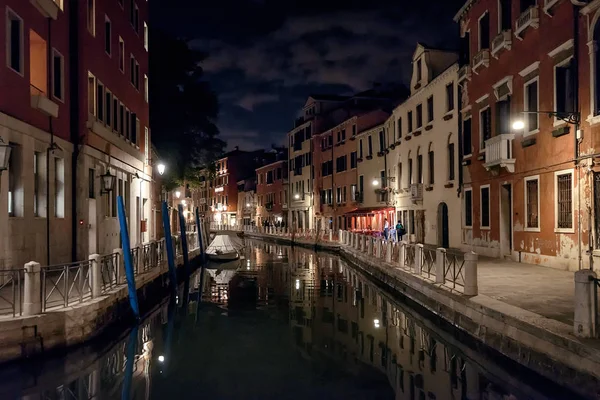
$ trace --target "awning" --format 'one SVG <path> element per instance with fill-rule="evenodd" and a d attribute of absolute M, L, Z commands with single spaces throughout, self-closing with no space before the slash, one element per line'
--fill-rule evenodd
<path fill-rule="evenodd" d="M 369 207 L 367 208 L 359 208 L 349 212 L 345 213 L 344 216 L 353 216 L 368 215 L 378 213 L 378 212 L 395 211 L 395 207 Z"/>

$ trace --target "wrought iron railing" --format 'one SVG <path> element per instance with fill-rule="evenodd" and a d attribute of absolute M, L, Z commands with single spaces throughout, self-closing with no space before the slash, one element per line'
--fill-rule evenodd
<path fill-rule="evenodd" d="M 155 243 L 146 243 L 141 247 L 142 257 L 142 272 L 146 272 L 153 268 L 157 266 L 156 253 L 156 248 Z"/>
<path fill-rule="evenodd" d="M 133 247 L 135 248 L 131 248 L 131 261 L 133 265 L 134 274 L 136 275 L 140 273 L 139 266 L 139 257 L 140 251 L 139 247 Z"/>
<path fill-rule="evenodd" d="M 415 260 L 415 254 L 416 246 L 414 245 L 407 244 L 405 245 L 404 254 L 404 266 L 410 269 L 414 266 Z"/>
<path fill-rule="evenodd" d="M 91 298 L 90 274 L 92 261 L 86 261 L 42 267 L 41 272 L 42 302 L 42 313 L 53 307 L 67 307 Z"/>
<path fill-rule="evenodd" d="M 432 248 L 422 247 L 422 254 L 421 261 L 422 263 L 421 268 L 422 274 L 430 278 L 432 274 L 435 274 L 436 256 L 436 249 Z"/>
<path fill-rule="evenodd" d="M 453 288 L 457 285 L 464 286 L 464 264 L 465 262 L 463 253 L 458 253 L 451 251 L 446 251 L 444 259 L 444 270 L 443 268 L 444 279 L 447 285 Z"/>
<path fill-rule="evenodd" d="M 100 273 L 102 281 L 102 293 L 109 291 L 116 287 L 118 284 L 118 277 L 119 253 L 114 253 L 100 257 Z"/>
<path fill-rule="evenodd" d="M 8 270 L 4 270 L 0 271 L 0 292 L 0 315 L 12 315 L 13 317 L 22 314 L 23 293 L 24 269 L 12 269 Z"/>

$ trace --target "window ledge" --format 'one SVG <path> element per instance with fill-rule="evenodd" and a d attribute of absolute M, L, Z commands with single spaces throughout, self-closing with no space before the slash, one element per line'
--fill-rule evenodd
<path fill-rule="evenodd" d="M 591 125 L 595 125 L 600 123 L 600 115 L 593 116 L 591 115 L 585 120 Z"/>
<path fill-rule="evenodd" d="M 473 227 L 471 226 L 463 226 L 462 229 L 471 230 L 473 230 Z"/>
<path fill-rule="evenodd" d="M 480 230 L 484 230 L 488 231 L 486 230 L 491 230 L 491 227 L 487 226 L 487 227 L 480 226 Z"/>
<path fill-rule="evenodd" d="M 537 232 L 537 233 L 541 232 L 541 228 L 524 228 L 524 231 L 527 232 Z"/>
<path fill-rule="evenodd" d="M 557 233 L 573 234 L 575 233 L 575 229 L 573 228 L 556 228 L 555 227 L 554 232 Z"/>
<path fill-rule="evenodd" d="M 526 132 L 524 132 L 523 137 L 526 137 L 534 135 L 540 132 L 539 128 L 532 131 Z"/>

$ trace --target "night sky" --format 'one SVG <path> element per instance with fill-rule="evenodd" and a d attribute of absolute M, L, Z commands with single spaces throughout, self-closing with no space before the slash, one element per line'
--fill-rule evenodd
<path fill-rule="evenodd" d="M 372 87 L 373 83 L 407 83 L 410 78 L 411 59 L 417 41 L 436 47 L 457 47 L 458 27 L 452 19 L 465 0 L 360 1 L 318 0 L 293 1 L 289 0 L 153 0 L 151 23 L 175 35 L 187 38 L 192 47 L 210 53 L 203 65 L 207 79 L 218 94 L 221 110 L 218 124 L 222 138 L 228 142 L 229 148 L 237 145 L 247 150 L 285 143 L 286 134 L 308 95 L 314 93 L 337 94 L 349 94 Z"/>

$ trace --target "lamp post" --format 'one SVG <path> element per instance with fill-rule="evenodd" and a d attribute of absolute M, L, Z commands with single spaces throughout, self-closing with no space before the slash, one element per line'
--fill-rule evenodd
<path fill-rule="evenodd" d="M 581 173 L 580 168 L 578 168 L 580 159 L 579 152 L 579 146 L 581 140 L 579 126 L 581 119 L 581 114 L 576 111 L 556 112 L 558 111 L 523 111 L 522 114 L 536 114 L 534 115 L 546 114 L 550 118 L 554 117 L 570 125 L 574 126 L 575 133 L 574 140 L 574 164 L 578 174 L 578 183 L 577 187 L 578 203 L 578 207 L 581 208 Z M 578 265 L 580 271 L 583 267 L 582 260 L 581 227 L 581 215 L 580 213 L 577 219 L 578 223 Z M 525 124 L 523 120 L 515 120 L 512 124 L 513 130 L 519 131 L 525 129 Z M 593 268 L 593 261 L 591 240 L 588 240 L 590 269 L 591 271 Z"/>
<path fill-rule="evenodd" d="M 160 176 L 161 174 L 161 177 L 164 173 L 166 169 L 166 168 L 165 164 L 161 163 L 160 162 L 157 166 L 157 170 Z"/>

